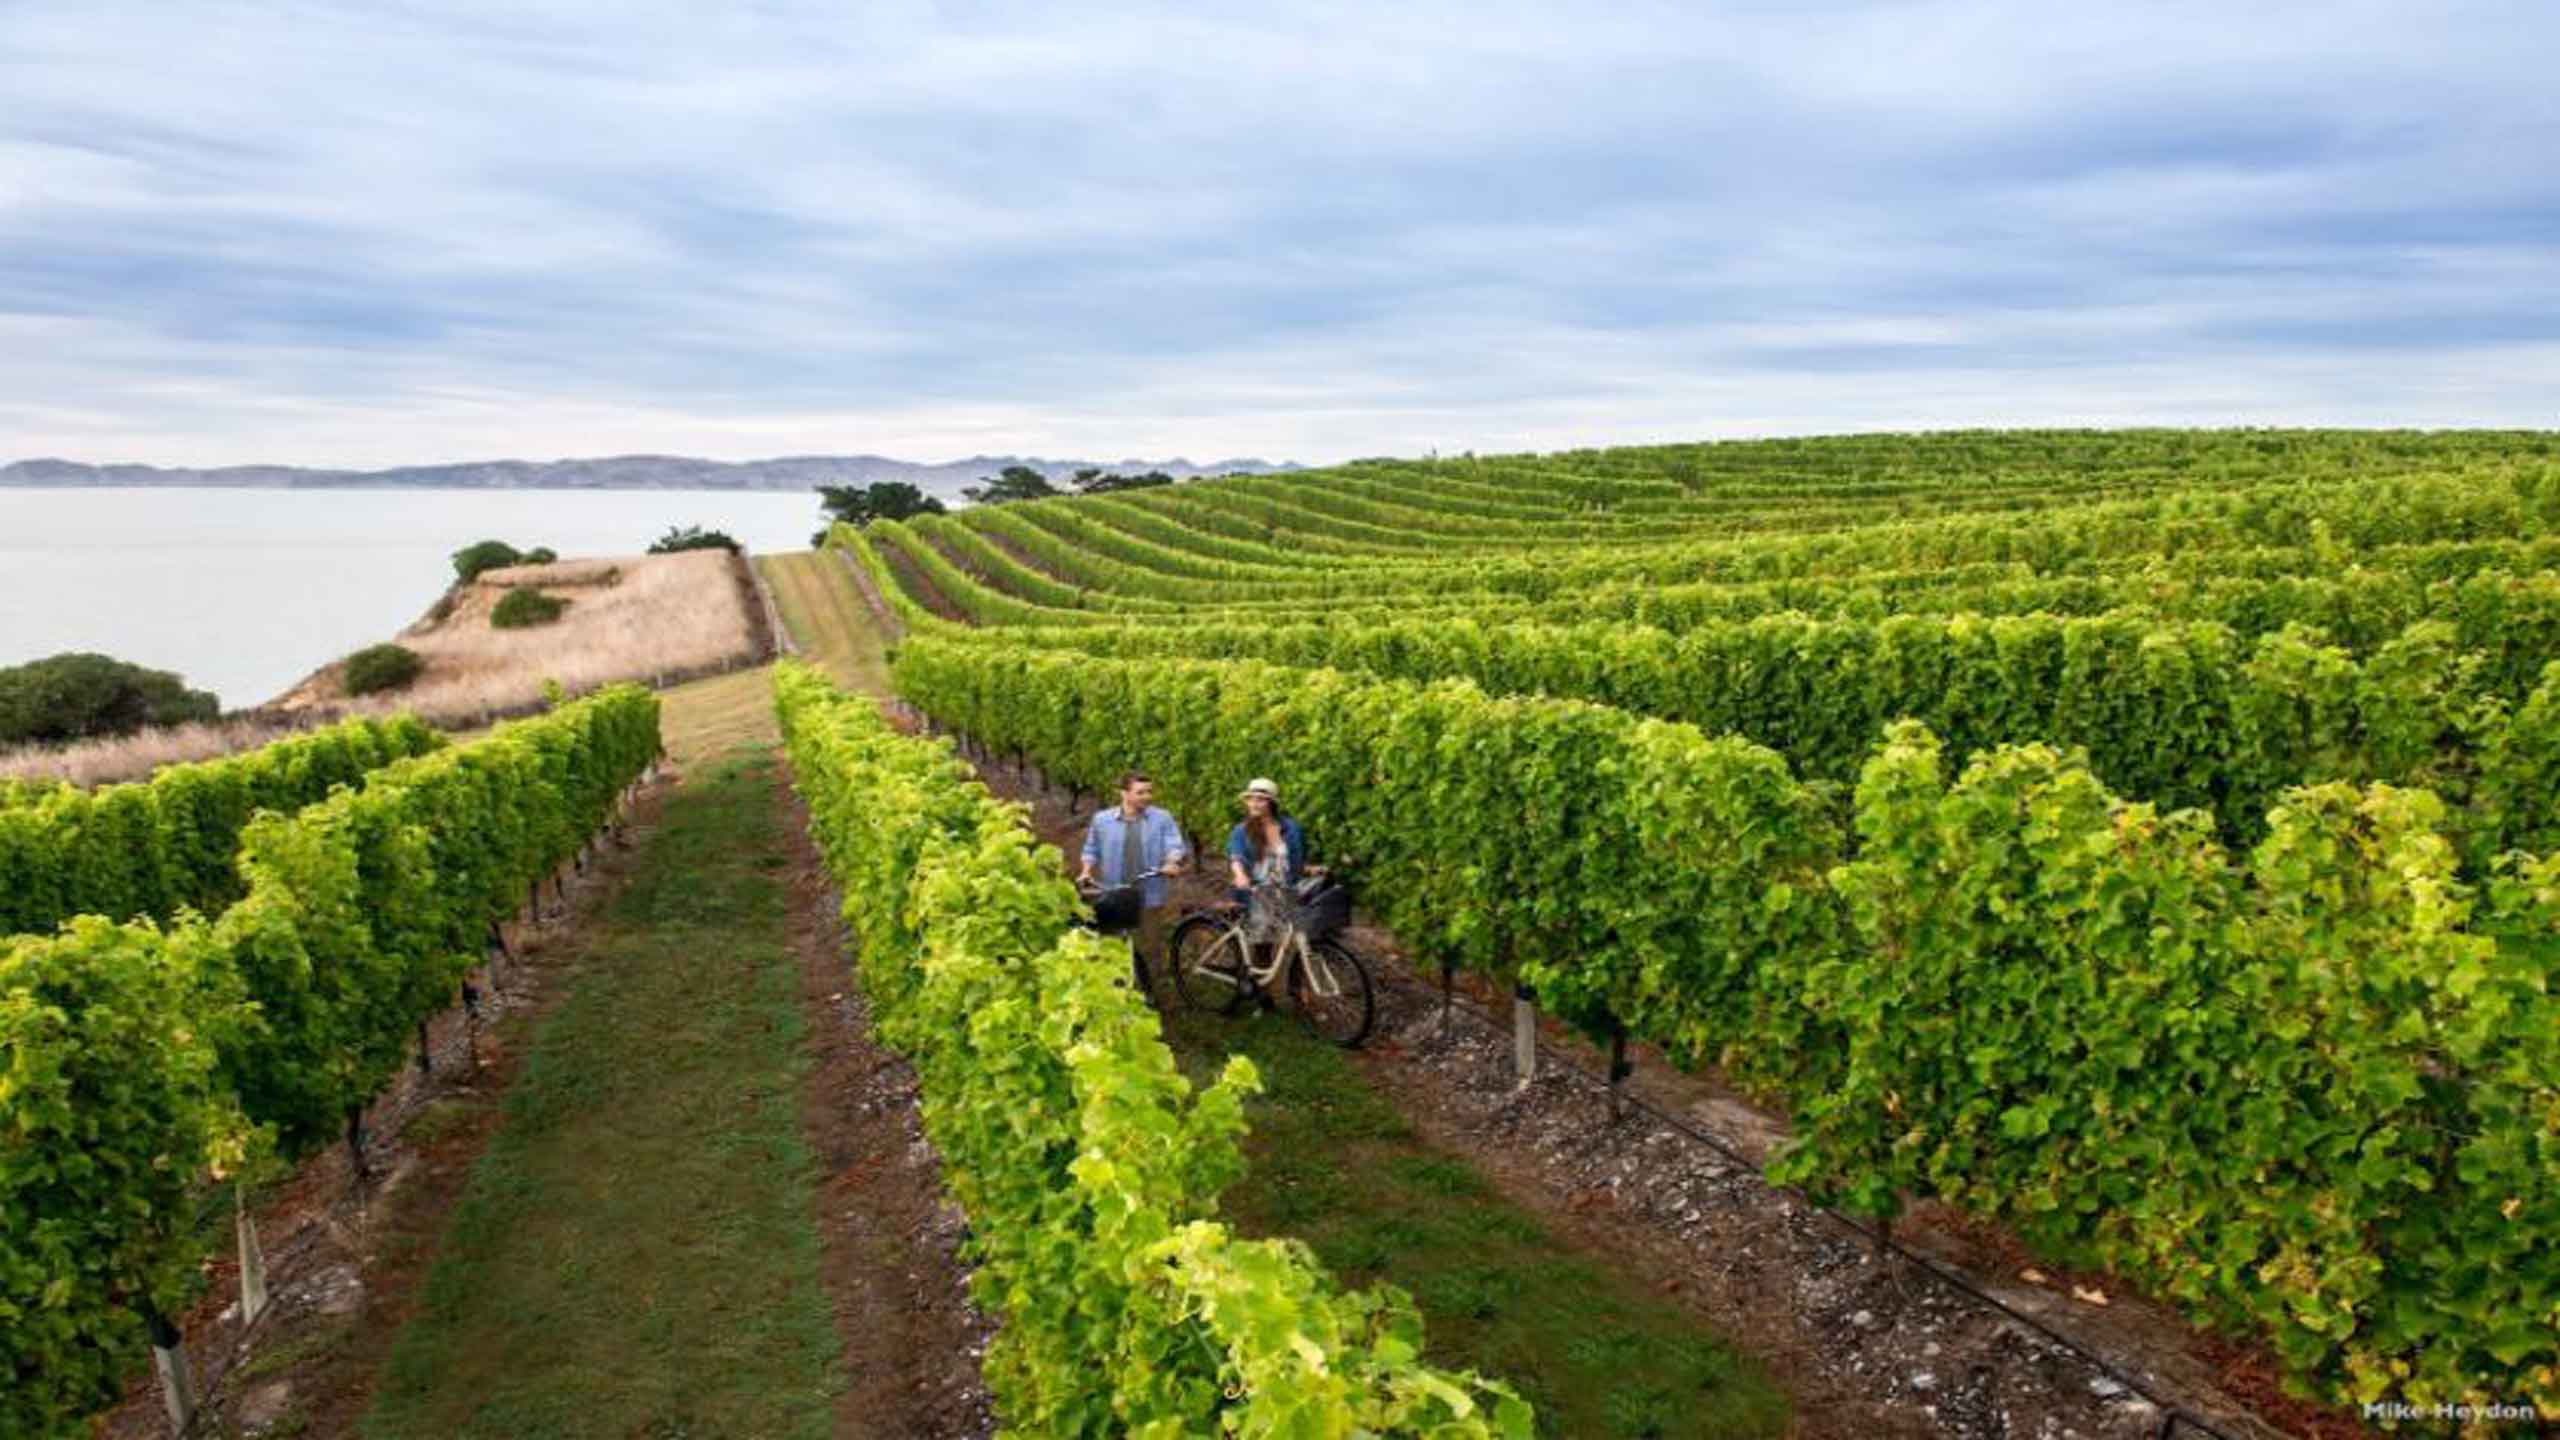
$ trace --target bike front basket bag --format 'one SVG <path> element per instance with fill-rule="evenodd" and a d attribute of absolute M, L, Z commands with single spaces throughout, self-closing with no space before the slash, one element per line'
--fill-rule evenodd
<path fill-rule="evenodd" d="M 1139 926 L 1143 903 L 1143 893 L 1139 886 L 1125 885 L 1103 890 L 1094 896 L 1092 902 L 1096 928 L 1104 933 L 1117 934 L 1134 930 Z"/>
<path fill-rule="evenodd" d="M 1300 928 L 1310 940 L 1321 940 L 1337 934 L 1348 925 L 1351 914 L 1351 896 L 1346 888 L 1338 884 L 1325 883 L 1305 897 L 1300 912 Z"/>

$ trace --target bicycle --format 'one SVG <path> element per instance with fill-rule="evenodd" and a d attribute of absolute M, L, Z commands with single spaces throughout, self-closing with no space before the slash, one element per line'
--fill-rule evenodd
<path fill-rule="evenodd" d="M 1231 906 L 1191 913 L 1174 927 L 1167 946 L 1175 987 L 1187 1007 L 1230 1016 L 1255 1000 L 1268 1005 L 1274 991 L 1286 990 L 1302 1022 L 1315 1035 L 1347 1049 L 1363 1043 L 1375 1021 L 1375 990 L 1364 961 L 1337 938 L 1349 918 L 1352 896 L 1339 874 L 1320 872 L 1294 886 L 1268 883 L 1254 888 L 1254 897 L 1279 930 L 1266 962 L 1255 962 L 1248 908 Z"/>

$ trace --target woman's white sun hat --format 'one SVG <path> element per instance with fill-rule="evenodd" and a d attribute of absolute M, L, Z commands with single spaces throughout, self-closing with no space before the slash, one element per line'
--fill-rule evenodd
<path fill-rule="evenodd" d="M 1239 796 L 1239 800 L 1258 794 L 1277 804 L 1279 793 L 1276 784 L 1268 778 L 1255 778 L 1249 782 Z"/>

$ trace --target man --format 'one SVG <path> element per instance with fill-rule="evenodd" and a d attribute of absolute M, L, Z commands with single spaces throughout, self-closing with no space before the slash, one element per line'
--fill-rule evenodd
<path fill-rule="evenodd" d="M 1186 872 L 1190 853 L 1176 821 L 1167 811 L 1153 806 L 1152 781 L 1134 769 L 1121 776 L 1119 805 L 1099 811 L 1090 822 L 1082 849 L 1078 886 L 1100 883 L 1104 889 L 1137 882 L 1137 877 L 1151 871 L 1160 872 L 1142 882 L 1140 922 L 1136 938 L 1139 954 L 1152 968 L 1162 960 L 1164 934 L 1169 917 L 1170 877 Z"/>

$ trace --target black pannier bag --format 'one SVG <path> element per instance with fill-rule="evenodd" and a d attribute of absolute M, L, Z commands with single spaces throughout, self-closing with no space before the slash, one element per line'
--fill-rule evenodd
<path fill-rule="evenodd" d="M 1104 933 L 1124 933 L 1138 928 L 1142 911 L 1143 893 L 1140 887 L 1124 885 L 1103 890 L 1094 896 L 1092 903 L 1095 917 L 1095 928 Z"/>
<path fill-rule="evenodd" d="M 1348 888 L 1325 877 L 1303 882 L 1299 888 L 1301 911 L 1299 918 L 1300 928 L 1310 941 L 1326 939 L 1337 934 L 1347 926 L 1351 917 L 1352 901 Z"/>

